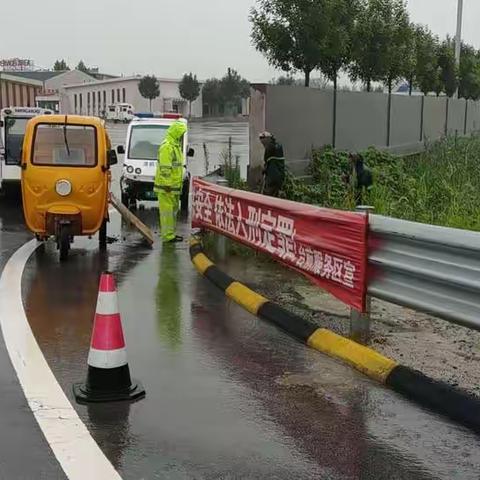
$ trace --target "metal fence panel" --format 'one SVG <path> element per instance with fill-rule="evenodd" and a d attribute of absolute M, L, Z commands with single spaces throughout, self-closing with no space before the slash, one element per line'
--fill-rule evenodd
<path fill-rule="evenodd" d="M 421 224 L 371 214 L 370 222 L 369 260 L 370 274 L 368 292 L 371 296 L 403 306 L 418 310 L 473 329 L 480 330 L 480 233 Z"/>

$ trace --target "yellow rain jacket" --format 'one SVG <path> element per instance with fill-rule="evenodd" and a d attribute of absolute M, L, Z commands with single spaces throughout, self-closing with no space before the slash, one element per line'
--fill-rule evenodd
<path fill-rule="evenodd" d="M 167 131 L 165 139 L 159 149 L 158 156 L 158 160 L 155 179 L 154 189 L 157 193 L 161 191 L 169 191 L 180 193 L 182 188 L 184 171 L 185 159 L 183 152 L 182 138 L 187 131 L 187 127 L 185 123 L 177 121 L 171 125 Z"/>

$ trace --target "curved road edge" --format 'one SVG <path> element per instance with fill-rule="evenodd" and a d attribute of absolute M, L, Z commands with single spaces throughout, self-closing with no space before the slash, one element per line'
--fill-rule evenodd
<path fill-rule="evenodd" d="M 320 328 L 311 322 L 293 314 L 242 284 L 223 272 L 204 254 L 201 242 L 193 237 L 190 243 L 190 255 L 196 270 L 224 292 L 226 296 L 253 314 L 276 325 L 287 333 L 310 347 L 350 365 L 372 379 L 383 384 L 412 401 L 435 412 L 439 413 L 469 428 L 475 432 L 480 434 L 480 399 L 470 394 L 443 382 L 429 378 L 417 370 L 401 365 L 371 349 L 326 329 Z"/>
<path fill-rule="evenodd" d="M 33 240 L 24 245 L 14 253 L 5 266 L 0 278 L 0 326 L 11 361 L 30 408 L 48 443 L 67 477 L 71 480 L 82 480 L 86 478 L 101 478 L 107 480 L 122 480 L 119 475 L 90 434 L 61 388 L 42 353 L 30 327 L 23 305 L 21 285 L 23 272 L 28 260 L 40 244 Z"/>

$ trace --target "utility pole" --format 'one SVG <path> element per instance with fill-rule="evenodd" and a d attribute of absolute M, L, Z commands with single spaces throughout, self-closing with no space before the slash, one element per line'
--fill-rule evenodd
<path fill-rule="evenodd" d="M 457 25 L 455 45 L 455 54 L 456 64 L 458 68 L 460 64 L 461 48 L 462 30 L 463 8 L 463 0 L 458 0 L 457 21 Z M 458 87 L 455 96 L 455 98 L 458 98 Z"/>

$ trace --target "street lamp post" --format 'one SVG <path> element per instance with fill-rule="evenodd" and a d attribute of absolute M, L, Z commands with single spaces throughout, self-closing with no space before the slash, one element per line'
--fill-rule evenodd
<path fill-rule="evenodd" d="M 463 9 L 463 0 L 458 0 L 457 19 L 457 25 L 455 45 L 455 59 L 458 68 L 460 64 L 461 48 L 462 29 Z M 458 89 L 457 87 L 456 98 L 458 98 Z"/>

